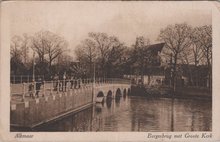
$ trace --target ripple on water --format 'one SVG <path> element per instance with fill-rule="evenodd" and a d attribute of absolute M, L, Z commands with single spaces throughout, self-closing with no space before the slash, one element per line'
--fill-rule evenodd
<path fill-rule="evenodd" d="M 102 105 L 98 104 L 94 107 L 84 110 L 76 114 L 69 116 L 66 118 L 37 129 L 37 131 L 101 131 L 145 131 L 143 132 L 155 131 L 153 132 L 162 131 L 211 131 L 212 121 L 212 106 L 211 101 L 203 100 L 170 99 L 168 98 L 154 98 L 132 97 L 126 97 L 126 99 L 121 99 L 117 101 L 113 100 L 107 104 Z"/>

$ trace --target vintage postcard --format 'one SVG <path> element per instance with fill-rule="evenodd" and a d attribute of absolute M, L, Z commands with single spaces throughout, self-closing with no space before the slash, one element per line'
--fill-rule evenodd
<path fill-rule="evenodd" d="M 220 46 L 220 6 L 219 2 L 198 1 L 59 1 L 2 1 L 1 6 L 1 37 L 0 64 L 1 70 L 0 75 L 0 141 L 37 141 L 41 142 L 64 141 L 99 141 L 122 142 L 139 141 L 143 142 L 148 141 L 220 141 L 220 98 L 219 94 L 220 68 L 219 64 Z"/>

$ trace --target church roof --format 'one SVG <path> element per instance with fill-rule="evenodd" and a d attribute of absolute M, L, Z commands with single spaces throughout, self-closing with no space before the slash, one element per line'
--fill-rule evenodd
<path fill-rule="evenodd" d="M 163 47 L 164 47 L 165 43 L 160 43 L 156 44 L 153 44 L 151 45 L 146 49 L 153 53 L 158 53 L 158 50 L 160 53 Z"/>

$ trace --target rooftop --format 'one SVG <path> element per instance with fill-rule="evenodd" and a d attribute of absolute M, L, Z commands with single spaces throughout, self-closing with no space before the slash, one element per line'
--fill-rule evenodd
<path fill-rule="evenodd" d="M 163 47 L 164 47 L 165 43 L 157 43 L 159 44 L 154 44 L 150 45 L 147 49 L 148 50 L 152 53 L 158 53 L 158 50 L 160 53 Z"/>

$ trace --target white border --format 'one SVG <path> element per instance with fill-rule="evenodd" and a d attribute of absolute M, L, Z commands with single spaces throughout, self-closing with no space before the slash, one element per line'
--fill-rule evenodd
<path fill-rule="evenodd" d="M 64 132 L 60 133 L 56 132 L 50 133 L 50 132 L 22 133 L 25 134 L 32 134 L 35 136 L 31 139 L 16 139 L 14 138 L 17 133 L 13 132 L 9 132 L 9 122 L 10 110 L 9 112 L 10 104 L 9 102 L 10 98 L 10 87 L 9 82 L 10 82 L 9 78 L 10 74 L 9 67 L 10 69 L 10 52 L 9 54 L 10 40 L 9 36 L 10 30 L 10 20 L 8 14 L 10 6 L 10 2 L 2 2 L 1 5 L 1 32 L 0 65 L 1 70 L 0 75 L 0 134 L 0 141 L 91 141 L 95 142 L 100 141 L 160 141 L 215 141 L 220 140 L 220 122 L 218 121 L 220 117 L 220 89 L 219 85 L 220 73 L 219 57 L 220 53 L 220 10 L 218 10 L 214 4 L 216 2 L 206 2 L 207 6 L 211 6 L 212 10 L 213 37 L 213 123 L 212 131 L 213 139 L 171 139 L 173 140 L 161 139 L 156 140 L 154 139 L 147 139 L 147 132 Z M 169 134 L 184 134 L 188 132 L 164 132 L 162 133 Z M 204 132 L 190 132 L 190 134 L 201 134 Z M 162 132 L 155 132 L 152 134 L 161 134 Z"/>

